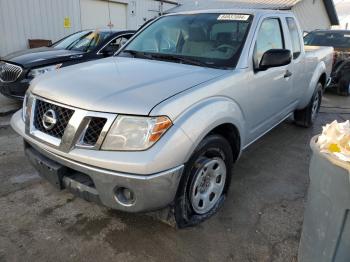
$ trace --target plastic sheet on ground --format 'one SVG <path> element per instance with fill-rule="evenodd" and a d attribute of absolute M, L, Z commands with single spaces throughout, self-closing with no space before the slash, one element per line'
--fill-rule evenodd
<path fill-rule="evenodd" d="M 317 143 L 320 148 L 320 151 L 323 153 L 329 154 L 334 156 L 340 160 L 346 162 L 350 162 L 350 120 L 342 123 L 338 123 L 337 121 L 333 121 L 332 123 L 327 125 L 323 127 L 323 132 L 318 138 Z"/>

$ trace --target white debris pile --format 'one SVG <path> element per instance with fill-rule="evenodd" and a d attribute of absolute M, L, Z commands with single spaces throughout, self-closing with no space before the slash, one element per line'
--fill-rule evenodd
<path fill-rule="evenodd" d="M 323 153 L 331 154 L 335 156 L 339 159 L 343 161 L 350 162 L 350 120 L 342 123 L 338 123 L 337 121 L 333 121 L 331 124 L 327 124 L 323 129 L 322 134 L 318 137 L 317 143 Z"/>

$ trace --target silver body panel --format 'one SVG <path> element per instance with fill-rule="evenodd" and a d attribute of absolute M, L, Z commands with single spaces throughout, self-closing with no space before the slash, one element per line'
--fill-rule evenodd
<path fill-rule="evenodd" d="M 152 211 L 167 206 L 175 197 L 184 167 L 183 165 L 161 172 L 145 176 L 141 176 L 108 170 L 88 165 L 90 164 L 76 162 L 70 159 L 57 155 L 38 146 L 30 143 L 37 151 L 54 161 L 70 168 L 88 175 L 94 182 L 96 189 L 87 187 L 80 183 L 76 183 L 75 187 L 82 192 L 88 192 L 97 195 L 101 203 L 106 206 L 115 209 L 131 212 Z M 135 198 L 135 204 L 131 205 L 126 205 L 116 200 L 115 195 L 115 189 L 118 187 L 125 187 L 131 189 L 136 197 Z M 70 181 L 71 187 L 74 182 Z"/>
<path fill-rule="evenodd" d="M 59 74 L 49 72 L 45 75 L 34 80 L 30 87 L 32 93 L 45 98 L 62 104 L 69 105 L 86 110 L 110 113 L 120 113 L 140 115 L 147 115 L 156 104 L 174 95 L 194 86 L 202 83 L 226 73 L 224 70 L 219 70 L 166 62 L 149 60 L 118 57 L 109 58 L 88 62 L 60 69 Z"/>
<path fill-rule="evenodd" d="M 263 20 L 270 17 L 279 17 L 284 32 L 288 32 L 285 17 L 293 17 L 293 13 L 276 11 L 227 10 L 223 13 L 252 13 L 254 17 L 251 28 L 236 68 L 232 70 L 223 70 L 159 61 L 131 58 L 113 57 L 65 68 L 54 74 L 48 73 L 34 80 L 30 89 L 35 96 L 65 106 L 71 106 L 76 111 L 69 124 L 62 140 L 54 144 L 32 132 L 30 122 L 24 123 L 19 112 L 12 117 L 12 126 L 26 141 L 35 147 L 44 155 L 62 164 L 89 174 L 95 182 L 98 193 L 103 197 L 105 205 L 127 211 L 140 211 L 160 207 L 174 198 L 183 167 L 201 140 L 213 129 L 222 124 L 232 124 L 237 128 L 241 142 L 241 151 L 292 114 L 294 110 L 303 108 L 309 103 L 318 81 L 323 74 L 330 75 L 332 60 L 332 47 L 308 51 L 303 50 L 297 59 L 293 60 L 291 64 L 258 72 L 253 69 L 253 50 L 258 30 Z M 168 116 L 174 124 L 157 143 L 147 150 L 134 152 L 98 150 L 103 136 L 95 148 L 85 148 L 74 144 L 82 130 L 84 116 L 102 114 L 108 116 L 108 124 L 101 135 L 105 136 L 117 114 Z M 121 207 L 113 199 L 113 187 L 126 183 L 144 196 L 163 197 L 162 201 L 149 199 L 149 205 L 145 202 L 137 203 L 132 207 Z M 287 50 L 292 46 L 288 33 L 284 37 Z M 287 70 L 293 73 L 291 77 L 284 77 Z M 155 174 L 162 174 L 160 181 Z M 130 174 L 126 179 L 124 174 Z M 210 10 L 219 13 L 224 12 Z"/>

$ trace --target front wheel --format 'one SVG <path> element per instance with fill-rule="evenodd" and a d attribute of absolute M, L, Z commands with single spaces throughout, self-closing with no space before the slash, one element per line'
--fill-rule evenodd
<path fill-rule="evenodd" d="M 300 110 L 296 110 L 294 113 L 294 119 L 296 124 L 303 127 L 311 127 L 314 123 L 318 115 L 322 100 L 323 91 L 323 87 L 321 83 L 318 83 L 314 93 L 309 103 L 305 108 Z"/>
<path fill-rule="evenodd" d="M 226 196 L 228 189 L 230 183 L 233 163 L 233 154 L 229 142 L 223 137 L 219 135 L 209 135 L 201 142 L 186 165 L 183 176 L 180 183 L 175 202 L 175 218 L 179 228 L 197 225 L 216 213 L 221 206 Z"/>

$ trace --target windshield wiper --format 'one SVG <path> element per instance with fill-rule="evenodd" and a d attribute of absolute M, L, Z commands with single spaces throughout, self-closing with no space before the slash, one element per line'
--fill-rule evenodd
<path fill-rule="evenodd" d="M 198 60 L 188 58 L 169 54 L 151 53 L 146 53 L 138 51 L 132 50 L 123 50 L 122 53 L 128 53 L 132 55 L 137 58 L 141 58 L 153 60 L 160 59 L 158 60 L 163 60 L 179 62 L 184 64 L 197 65 L 195 66 L 208 67 L 215 68 L 219 69 L 220 67 Z"/>
<path fill-rule="evenodd" d="M 123 50 L 122 53 L 128 53 L 132 55 L 133 57 L 138 58 L 148 59 L 153 60 L 153 59 L 152 55 L 149 55 L 139 51 L 131 50 Z"/>
<path fill-rule="evenodd" d="M 216 66 L 205 62 L 199 61 L 201 60 L 192 59 L 184 57 L 167 54 L 152 54 L 153 59 L 154 58 L 158 58 L 163 60 L 176 61 L 186 64 L 194 65 L 204 67 L 220 68 Z"/>

